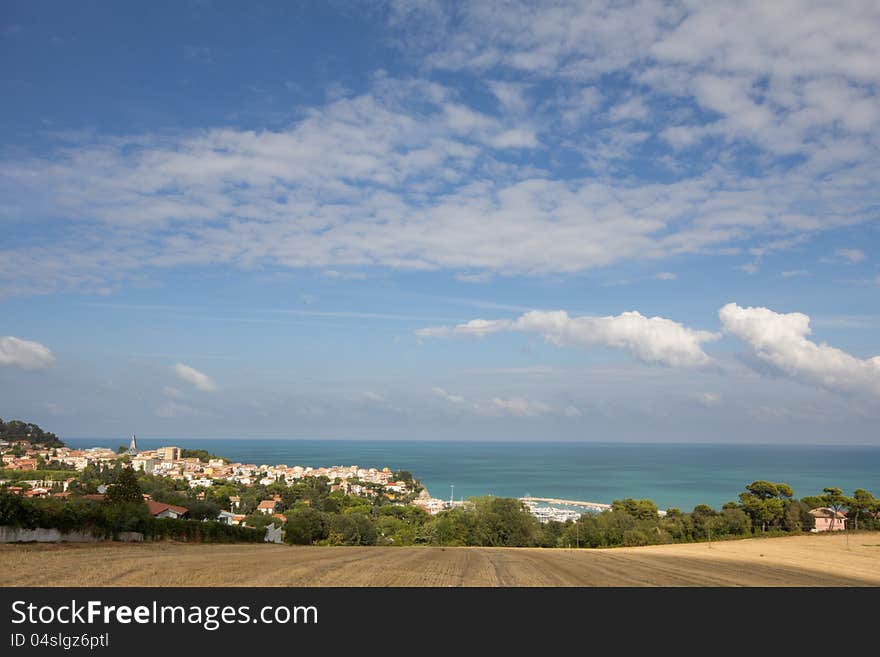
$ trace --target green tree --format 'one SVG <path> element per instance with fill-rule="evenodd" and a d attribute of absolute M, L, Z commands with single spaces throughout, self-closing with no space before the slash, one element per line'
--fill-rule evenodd
<path fill-rule="evenodd" d="M 752 521 L 748 514 L 736 505 L 730 506 L 726 504 L 721 511 L 720 524 L 720 530 L 724 533 L 730 535 L 745 535 L 750 533 L 752 529 Z"/>
<path fill-rule="evenodd" d="M 809 513 L 811 507 L 799 500 L 786 500 L 783 504 L 784 508 L 783 511 L 782 526 L 786 531 L 795 532 L 800 532 L 811 529 L 814 524 L 814 519 Z"/>
<path fill-rule="evenodd" d="M 473 499 L 478 545 L 514 547 L 533 545 L 536 538 L 539 533 L 539 523 L 535 517 L 523 507 L 522 503 L 516 499 L 487 496 Z"/>
<path fill-rule="evenodd" d="M 143 504 L 144 500 L 142 491 L 138 483 L 137 476 L 132 468 L 123 468 L 118 474 L 115 482 L 108 487 L 105 495 L 104 502 L 109 505 L 128 503 L 138 503 Z"/>
<path fill-rule="evenodd" d="M 759 524 L 764 532 L 770 524 L 776 525 L 781 521 L 784 515 L 784 507 L 783 500 L 790 499 L 793 495 L 793 490 L 787 484 L 777 483 L 761 480 L 757 480 L 746 486 L 746 492 L 740 494 L 739 498 L 743 508 L 749 515 L 755 525 Z"/>
<path fill-rule="evenodd" d="M 717 536 L 719 529 L 716 520 L 718 513 L 708 505 L 702 504 L 696 506 L 691 513 L 691 517 L 693 522 L 693 536 L 697 539 L 707 539 L 711 538 L 713 532 Z"/>
<path fill-rule="evenodd" d="M 264 531 L 268 525 L 273 523 L 275 519 L 272 516 L 258 512 L 254 512 L 246 516 L 244 522 L 247 527 L 255 528 Z"/>
<path fill-rule="evenodd" d="M 368 516 L 358 513 L 350 514 L 328 514 L 328 537 L 332 544 L 357 545 L 375 545 L 378 535 L 375 527 Z"/>
<path fill-rule="evenodd" d="M 310 508 L 306 508 L 289 513 L 285 528 L 285 542 L 297 545 L 309 545 L 326 538 L 327 534 L 324 516 L 321 512 Z"/>
<path fill-rule="evenodd" d="M 626 498 L 622 500 L 614 500 L 612 503 L 612 510 L 617 511 L 624 512 L 640 520 L 657 520 L 659 517 L 658 509 L 655 503 L 647 499 L 638 499 Z"/>
<path fill-rule="evenodd" d="M 872 494 L 866 490 L 859 488 L 854 491 L 852 498 L 849 499 L 848 508 L 853 517 L 854 523 L 854 529 L 858 530 L 860 518 L 867 515 L 872 514 L 880 501 Z"/>
<path fill-rule="evenodd" d="M 194 520 L 216 520 L 220 511 L 220 507 L 216 502 L 205 500 L 196 500 L 194 501 L 188 501 L 184 504 L 188 510 L 188 517 Z"/>
<path fill-rule="evenodd" d="M 837 520 L 837 516 L 844 509 L 849 507 L 852 502 L 848 497 L 844 495 L 842 489 L 835 487 L 827 487 L 823 489 L 823 493 L 820 497 L 824 506 L 831 510 L 834 514 L 832 521 L 832 529 Z M 847 527 L 844 520 L 844 528 Z"/>

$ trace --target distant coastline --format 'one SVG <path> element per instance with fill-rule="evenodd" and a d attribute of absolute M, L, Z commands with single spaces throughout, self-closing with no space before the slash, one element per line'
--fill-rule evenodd
<path fill-rule="evenodd" d="M 829 483 L 848 489 L 862 487 L 872 491 L 880 488 L 880 448 L 869 446 L 765 445 L 624 443 L 412 441 L 236 439 L 137 438 L 142 447 L 153 448 L 169 444 L 209 450 L 236 461 L 259 463 L 298 463 L 316 465 L 348 464 L 410 470 L 436 497 L 449 498 L 453 485 L 455 498 L 492 494 L 513 497 L 534 496 L 607 502 L 626 497 L 653 499 L 661 507 L 691 508 L 702 502 L 718 507 L 730 500 L 745 482 L 758 478 L 790 483 L 798 495 L 816 494 Z M 64 438 L 71 447 L 117 447 L 128 442 L 124 439 Z"/>

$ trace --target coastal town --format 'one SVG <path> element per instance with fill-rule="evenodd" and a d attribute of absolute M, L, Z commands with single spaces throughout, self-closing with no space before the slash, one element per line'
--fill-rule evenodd
<path fill-rule="evenodd" d="M 330 491 L 368 499 L 381 497 L 383 502 L 394 505 L 418 507 L 432 517 L 444 511 L 471 505 L 470 501 L 432 497 L 424 486 L 410 475 L 400 479 L 389 467 L 319 466 L 277 464 L 273 465 L 236 462 L 198 450 L 195 456 L 178 446 L 170 445 L 152 449 L 139 449 L 136 437 L 132 434 L 127 448 L 121 446 L 115 451 L 105 447 L 79 449 L 30 442 L 27 434 L 14 441 L 0 440 L 0 466 L 6 473 L 16 473 L 15 478 L 0 477 L 0 489 L 28 498 L 68 498 L 75 476 L 57 476 L 66 473 L 81 473 L 91 466 L 99 468 L 118 466 L 132 469 L 137 472 L 185 484 L 196 500 L 204 500 L 209 489 L 229 484 L 245 490 L 257 487 L 277 486 L 290 487 L 304 480 L 322 478 L 328 482 Z M 608 504 L 526 496 L 520 499 L 524 509 L 542 523 L 576 521 L 585 512 L 598 513 L 612 509 Z M 267 533 L 267 540 L 281 542 L 281 526 L 288 520 L 281 508 L 282 497 L 276 494 L 258 501 L 255 512 L 265 517 L 276 531 Z M 840 531 L 846 527 L 846 514 L 839 510 L 821 507 L 808 510 L 814 523 L 812 531 Z M 214 520 L 233 526 L 247 526 L 249 515 L 243 512 L 240 495 L 229 495 L 227 508 L 220 508 Z M 183 506 L 155 501 L 146 493 L 145 498 L 151 517 L 160 518 L 186 518 L 190 510 Z M 89 498 L 98 499 L 103 495 L 103 486 Z M 668 511 L 656 509 L 658 517 L 665 517 Z"/>
<path fill-rule="evenodd" d="M 302 465 L 277 464 L 273 465 L 232 462 L 222 457 L 187 456 L 187 451 L 172 445 L 151 449 L 138 449 L 136 436 L 132 435 L 127 449 L 114 450 L 102 447 L 79 449 L 31 444 L 26 439 L 13 442 L 0 441 L 0 455 L 3 470 L 21 473 L 15 480 L 0 478 L 0 484 L 9 492 L 31 498 L 54 497 L 67 497 L 70 484 L 75 481 L 76 477 L 56 478 L 46 476 L 27 478 L 26 472 L 47 474 L 45 468 L 66 466 L 71 471 L 81 472 L 90 466 L 109 467 L 119 464 L 145 474 L 183 482 L 191 489 L 198 491 L 197 498 L 204 499 L 204 490 L 227 483 L 242 487 L 267 486 L 274 484 L 289 486 L 309 478 L 325 478 L 330 484 L 330 490 L 367 498 L 383 496 L 391 503 L 406 504 L 419 507 L 431 515 L 467 503 L 460 500 L 433 498 L 418 481 L 411 479 L 395 479 L 395 473 L 388 467 L 381 468 L 337 465 L 317 467 Z M 240 512 L 240 496 L 231 496 L 229 508 L 220 510 L 217 520 L 232 525 L 245 523 L 246 514 Z M 183 507 L 151 502 L 154 517 L 184 517 L 187 510 Z M 283 523 L 286 519 L 284 515 L 275 512 L 278 499 L 261 500 L 256 510 Z"/>

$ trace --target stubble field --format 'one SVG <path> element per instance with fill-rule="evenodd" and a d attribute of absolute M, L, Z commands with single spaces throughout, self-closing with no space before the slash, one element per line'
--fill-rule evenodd
<path fill-rule="evenodd" d="M 880 532 L 852 534 L 848 543 L 843 535 L 816 535 L 730 541 L 725 542 L 592 550 L 513 548 L 365 547 L 294 547 L 279 545 L 199 545 L 172 543 L 134 544 L 38 544 L 0 545 L 0 586 L 502 586 L 880 586 Z"/>

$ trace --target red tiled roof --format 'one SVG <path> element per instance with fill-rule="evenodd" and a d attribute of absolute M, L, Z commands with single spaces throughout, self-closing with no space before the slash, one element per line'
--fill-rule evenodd
<path fill-rule="evenodd" d="M 147 500 L 146 503 L 151 516 L 156 516 L 169 509 L 180 515 L 188 513 L 188 509 L 178 506 L 158 502 L 151 500 Z"/>

